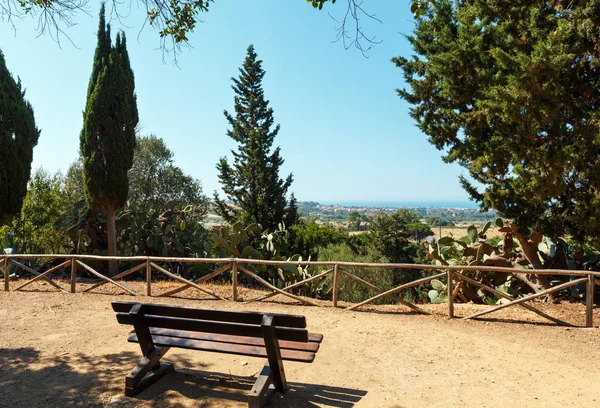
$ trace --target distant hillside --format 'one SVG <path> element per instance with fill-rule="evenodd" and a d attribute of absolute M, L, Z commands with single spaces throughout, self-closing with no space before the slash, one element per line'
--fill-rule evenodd
<path fill-rule="evenodd" d="M 440 222 L 442 226 L 459 224 L 460 223 L 472 223 L 479 224 L 497 218 L 497 213 L 493 211 L 483 213 L 478 210 L 473 208 L 443 207 L 430 206 L 426 207 L 412 206 L 357 206 L 327 205 L 312 201 L 298 202 L 298 206 L 303 218 L 313 218 L 324 223 L 346 223 L 350 212 L 356 212 L 370 216 L 380 212 L 391 214 L 396 212 L 399 208 L 406 208 L 417 213 L 423 221 L 427 222 L 431 225 L 438 225 Z"/>

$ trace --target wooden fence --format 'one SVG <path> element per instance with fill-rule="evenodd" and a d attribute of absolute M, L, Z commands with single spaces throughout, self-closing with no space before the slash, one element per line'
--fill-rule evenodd
<path fill-rule="evenodd" d="M 290 291 L 314 281 L 323 279 L 332 274 L 332 307 L 338 307 L 339 289 L 339 279 L 342 275 L 378 293 L 369 299 L 346 307 L 347 310 L 354 310 L 385 297 L 405 306 L 418 313 L 431 314 L 414 304 L 395 296 L 397 292 L 441 278 L 447 278 L 448 308 L 448 318 L 454 318 L 454 300 L 460 288 L 461 282 L 467 282 L 497 296 L 507 299 L 507 303 L 493 306 L 488 309 L 462 318 L 473 319 L 512 306 L 520 306 L 558 324 L 571 326 L 571 324 L 551 316 L 526 302 L 581 284 L 586 284 L 586 327 L 593 327 L 594 285 L 600 286 L 600 272 L 548 269 L 531 271 L 538 275 L 569 276 L 572 280 L 555 286 L 546 290 L 516 299 L 507 294 L 468 277 L 464 273 L 470 271 L 490 272 L 514 274 L 515 270 L 511 268 L 484 266 L 447 266 L 412 264 L 376 264 L 347 262 L 293 261 L 273 261 L 231 258 L 176 258 L 136 256 L 132 257 L 113 257 L 86 255 L 1 255 L 0 264 L 4 271 L 4 291 L 10 291 L 10 269 L 11 265 L 31 274 L 33 278 L 11 290 L 20 290 L 34 282 L 43 279 L 55 288 L 66 293 L 76 293 L 79 267 L 99 279 L 89 287 L 85 288 L 82 292 L 88 292 L 106 284 L 111 284 L 134 296 L 141 295 L 117 281 L 138 271 L 145 270 L 145 295 L 152 296 L 153 273 L 162 275 L 181 283 L 179 287 L 154 296 L 170 296 L 190 288 L 194 288 L 216 299 L 238 301 L 238 274 L 244 274 L 268 289 L 272 292 L 245 301 L 249 302 L 263 300 L 279 294 L 311 306 L 321 306 L 308 298 L 295 295 Z M 412 281 L 388 290 L 383 289 L 347 271 L 351 267 L 389 269 L 433 270 L 439 272 L 430 276 Z M 322 272 L 281 288 L 276 287 L 249 269 L 251 265 L 296 266 L 310 266 L 324 268 Z M 161 263 L 196 264 L 213 264 L 217 269 L 197 279 L 189 280 L 171 272 L 159 265 Z M 139 264 L 108 278 L 83 261 L 96 261 L 107 262 L 112 260 Z M 227 272 L 231 272 L 231 296 L 228 300 L 215 292 L 200 285 Z M 50 259 L 63 261 L 43 272 L 34 269 L 18 261 L 20 259 Z M 51 274 L 61 269 L 70 270 L 70 290 L 65 289 L 51 278 Z"/>

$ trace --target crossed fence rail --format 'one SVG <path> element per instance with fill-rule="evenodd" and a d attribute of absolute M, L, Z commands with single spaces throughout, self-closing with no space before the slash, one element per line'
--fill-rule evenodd
<path fill-rule="evenodd" d="M 27 255 L 5 255 L 0 258 L 0 264 L 4 271 L 4 291 L 10 291 L 10 266 L 12 265 L 35 276 L 11 290 L 20 290 L 40 279 L 44 279 L 56 289 L 66 293 L 76 293 L 79 267 L 99 279 L 91 286 L 86 288 L 81 292 L 88 292 L 106 284 L 111 284 L 134 296 L 140 295 L 117 280 L 145 269 L 146 273 L 145 283 L 147 296 L 152 296 L 152 273 L 158 273 L 181 283 L 179 287 L 169 290 L 154 296 L 170 296 L 190 288 L 194 288 L 217 299 L 238 301 L 238 275 L 243 274 L 259 283 L 272 292 L 245 301 L 259 301 L 278 295 L 286 296 L 305 304 L 318 307 L 322 306 L 305 297 L 295 295 L 290 291 L 314 281 L 325 279 L 329 275 L 333 275 L 331 306 L 338 308 L 339 288 L 339 279 L 342 275 L 365 286 L 379 294 L 344 308 L 348 310 L 354 310 L 382 298 L 386 297 L 418 313 L 431 314 L 410 302 L 395 296 L 397 292 L 432 281 L 443 277 L 447 277 L 448 307 L 448 318 L 454 318 L 454 302 L 463 281 L 507 300 L 507 302 L 462 318 L 473 319 L 512 306 L 520 306 L 559 325 L 572 325 L 552 316 L 525 302 L 581 284 L 586 284 L 586 327 L 593 327 L 594 286 L 600 284 L 600 272 L 551 269 L 525 271 L 537 275 L 571 276 L 572 280 L 524 297 L 516 298 L 468 277 L 464 273 L 470 271 L 516 274 L 513 268 L 486 266 L 446 266 L 413 264 L 300 261 L 276 261 L 230 258 L 179 258 L 138 256 L 130 257 L 110 257 L 106 256 L 45 254 Z M 416 269 L 438 271 L 438 273 L 385 290 L 370 282 L 347 271 L 351 267 L 386 269 Z M 249 269 L 250 265 L 297 266 L 309 266 L 325 268 L 322 272 L 281 288 L 276 287 Z M 165 269 L 158 263 L 215 264 L 217 269 L 197 279 L 186 279 Z M 88 260 L 107 262 L 112 261 L 140 263 L 111 277 L 103 275 L 84 262 Z M 201 285 L 227 272 L 231 272 L 231 298 L 225 298 L 219 294 Z M 51 259 L 64 261 L 44 271 L 38 271 L 18 261 L 23 258 L 30 259 Z M 65 289 L 53 280 L 50 275 L 61 269 L 70 270 L 70 290 Z"/>

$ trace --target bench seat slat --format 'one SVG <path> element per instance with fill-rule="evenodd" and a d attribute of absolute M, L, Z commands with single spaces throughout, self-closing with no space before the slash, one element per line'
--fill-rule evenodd
<path fill-rule="evenodd" d="M 206 320 L 212 320 L 235 323 L 243 323 L 260 325 L 264 314 L 259 312 L 240 312 L 206 309 L 202 309 L 156 304 L 144 304 L 141 312 L 150 315 L 175 317 L 184 318 Z M 274 324 L 279 327 L 283 327 L 306 328 L 306 319 L 304 316 L 283 314 L 269 314 L 274 316 Z M 112 307 L 115 312 L 128 313 L 136 302 L 112 302 Z"/>
<path fill-rule="evenodd" d="M 140 322 L 149 327 L 191 331 L 204 332 L 262 338 L 262 331 L 261 326 L 257 325 L 211 321 L 181 318 L 177 318 L 149 315 L 143 315 Z M 295 328 L 277 327 L 276 330 L 278 339 L 283 340 L 308 342 L 308 330 Z M 117 313 L 116 316 L 119 323 L 124 324 L 133 324 L 131 317 L 128 313 Z"/>
<path fill-rule="evenodd" d="M 188 349 L 249 356 L 254 357 L 267 357 L 266 348 L 249 345 L 226 343 L 202 340 L 155 335 L 153 335 L 152 339 L 155 345 L 159 346 L 176 347 Z M 316 354 L 312 352 L 294 350 L 282 349 L 281 352 L 282 359 L 292 361 L 312 363 Z M 137 335 L 133 334 L 128 339 L 129 342 L 138 342 Z"/>
<path fill-rule="evenodd" d="M 234 335 L 228 335 L 199 332 L 192 332 L 188 331 L 157 328 L 150 328 L 150 332 L 155 335 L 203 340 L 226 343 L 251 345 L 254 346 L 265 347 L 264 339 L 260 338 L 253 338 Z M 319 342 L 297 342 L 280 340 L 279 343 L 281 349 L 285 349 L 315 352 L 319 350 Z M 311 334 L 309 334 L 309 339 L 310 341 Z"/>

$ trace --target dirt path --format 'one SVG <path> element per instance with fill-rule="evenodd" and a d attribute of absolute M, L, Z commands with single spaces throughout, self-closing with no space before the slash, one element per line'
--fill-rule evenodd
<path fill-rule="evenodd" d="M 141 297 L 140 301 L 225 309 L 270 311 L 306 315 L 310 330 L 325 334 L 322 346 L 313 364 L 286 362 L 286 371 L 291 390 L 284 397 L 276 396 L 270 404 L 275 407 L 483 407 L 600 407 L 600 366 L 600 330 L 525 323 L 448 320 L 443 315 L 443 305 L 429 307 L 438 315 L 428 316 L 410 314 L 396 306 L 379 306 L 376 312 L 349 312 L 337 309 L 308 307 L 272 302 L 246 304 L 226 302 Z M 264 361 L 255 358 L 171 350 L 164 360 L 174 362 L 178 372 L 168 376 L 135 398 L 127 398 L 122 395 L 124 376 L 139 359 L 138 345 L 126 343 L 128 328 L 118 324 L 110 307 L 110 300 L 133 300 L 129 296 L 27 292 L 0 292 L 0 407 L 106 406 L 111 407 L 244 407 L 246 394 Z M 584 311 L 582 305 L 550 306 L 545 309 L 557 316 L 581 319 Z M 478 307 L 471 305 L 456 305 L 458 314 L 464 315 Z M 508 311 L 495 317 L 513 317 Z"/>

